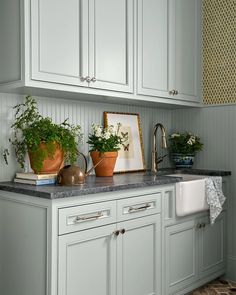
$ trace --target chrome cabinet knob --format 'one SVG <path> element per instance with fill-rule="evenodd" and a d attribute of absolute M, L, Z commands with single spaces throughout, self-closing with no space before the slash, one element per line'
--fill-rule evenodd
<path fill-rule="evenodd" d="M 116 236 L 118 236 L 120 233 L 120 231 L 118 230 L 116 230 L 112 233 Z"/>
<path fill-rule="evenodd" d="M 199 222 L 196 226 L 197 230 L 198 229 L 202 228 L 202 226 Z"/>
<path fill-rule="evenodd" d="M 125 229 L 121 229 L 120 232 L 122 234 L 123 234 L 127 231 Z"/>
<path fill-rule="evenodd" d="M 172 90 L 170 91 L 169 92 L 170 95 L 175 95 L 175 90 Z"/>
<path fill-rule="evenodd" d="M 179 94 L 178 90 L 175 90 L 175 91 L 174 95 L 178 95 Z"/>
<path fill-rule="evenodd" d="M 94 77 L 92 77 L 91 80 L 91 82 L 96 82 L 96 78 Z"/>
<path fill-rule="evenodd" d="M 91 82 L 91 78 L 88 76 L 84 79 L 86 79 L 86 82 L 90 83 Z"/>
<path fill-rule="evenodd" d="M 83 82 L 87 79 L 85 77 L 81 76 L 80 78 L 81 82 Z"/>

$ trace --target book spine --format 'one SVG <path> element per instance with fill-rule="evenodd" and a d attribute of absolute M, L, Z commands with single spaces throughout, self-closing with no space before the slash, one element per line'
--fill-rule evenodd
<path fill-rule="evenodd" d="M 56 175 L 54 174 L 36 175 L 38 174 L 28 174 L 16 173 L 16 178 L 21 179 L 32 180 L 36 180 L 51 179 L 56 179 Z"/>
<path fill-rule="evenodd" d="M 36 180 L 35 183 L 36 185 L 40 185 L 55 184 L 56 183 L 56 179 L 39 179 L 41 180 Z"/>

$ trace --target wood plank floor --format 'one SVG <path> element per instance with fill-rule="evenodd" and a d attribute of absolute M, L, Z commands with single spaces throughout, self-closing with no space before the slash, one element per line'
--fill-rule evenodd
<path fill-rule="evenodd" d="M 234 282 L 227 281 L 222 279 L 217 279 L 199 288 L 191 293 L 189 294 L 194 295 L 236 295 L 236 283 Z"/>

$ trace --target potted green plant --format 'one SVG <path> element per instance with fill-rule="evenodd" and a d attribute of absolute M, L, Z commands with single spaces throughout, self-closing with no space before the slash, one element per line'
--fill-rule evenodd
<path fill-rule="evenodd" d="M 14 106 L 15 114 L 15 120 L 11 127 L 13 131 L 12 138 L 9 139 L 15 151 L 16 158 L 21 167 L 24 168 L 25 164 L 25 156 L 28 151 L 31 167 L 34 172 L 38 174 L 49 173 L 57 173 L 64 163 L 64 160 L 73 163 L 76 161 L 78 152 L 77 145 L 82 136 L 81 131 L 81 127 L 78 125 L 73 125 L 68 122 L 68 119 L 59 124 L 53 123 L 51 118 L 42 116 L 39 114 L 37 102 L 33 97 L 27 96 L 23 103 Z"/>
<path fill-rule="evenodd" d="M 192 134 L 188 132 L 182 133 L 176 132 L 172 134 L 171 133 L 169 140 L 169 148 L 171 152 L 172 159 L 177 169 L 178 168 L 191 168 L 194 162 L 195 153 L 203 149 L 203 143 L 201 143 L 200 138 L 196 135 Z"/>
<path fill-rule="evenodd" d="M 89 135 L 89 139 L 87 143 L 90 145 L 90 154 L 93 161 L 93 165 L 96 165 L 103 157 L 103 160 L 95 169 L 96 176 L 112 176 L 118 154 L 118 150 L 120 150 L 122 145 L 128 140 L 128 134 L 120 133 L 120 128 L 121 124 L 119 123 L 116 128 L 112 125 L 105 127 L 95 124 L 92 125 L 92 131 Z"/>

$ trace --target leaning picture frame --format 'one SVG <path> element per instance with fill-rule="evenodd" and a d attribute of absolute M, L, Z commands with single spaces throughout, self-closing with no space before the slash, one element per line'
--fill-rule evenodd
<path fill-rule="evenodd" d="M 111 125 L 116 126 L 119 122 L 121 125 L 119 132 L 121 134 L 128 134 L 128 138 L 126 142 L 122 143 L 122 147 L 118 152 L 118 156 L 114 170 L 114 173 L 131 172 L 145 171 L 144 149 L 143 144 L 141 127 L 140 118 L 139 114 L 130 113 L 108 112 L 104 112 L 104 126 L 106 127 Z"/>

